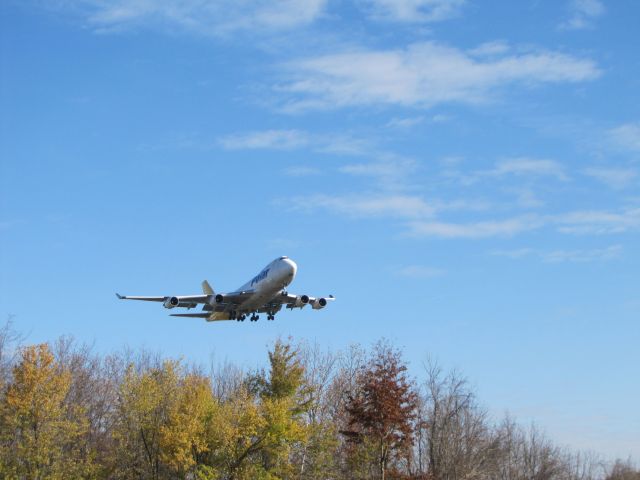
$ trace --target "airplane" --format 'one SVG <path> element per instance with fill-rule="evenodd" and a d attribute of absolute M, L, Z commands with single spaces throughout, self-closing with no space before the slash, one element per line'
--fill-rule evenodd
<path fill-rule="evenodd" d="M 202 283 L 203 295 L 171 296 L 127 296 L 116 293 L 117 298 L 124 300 L 135 300 L 161 302 L 165 308 L 170 309 L 180 307 L 191 309 L 203 304 L 202 312 L 196 313 L 178 313 L 169 315 L 179 317 L 203 318 L 210 322 L 228 320 L 244 321 L 250 313 L 250 320 L 254 322 L 259 320 L 259 313 L 267 313 L 267 320 L 274 320 L 276 313 L 280 311 L 284 305 L 286 309 L 302 308 L 309 305 L 316 310 L 326 307 L 329 301 L 334 301 L 335 297 L 331 295 L 317 298 L 306 295 L 294 295 L 287 292 L 286 288 L 293 280 L 297 271 L 297 264 L 286 256 L 281 256 L 270 263 L 249 281 L 231 293 L 216 293 L 205 279 Z"/>

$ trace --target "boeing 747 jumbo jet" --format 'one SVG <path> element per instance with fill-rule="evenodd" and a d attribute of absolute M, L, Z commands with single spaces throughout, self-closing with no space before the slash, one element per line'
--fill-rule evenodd
<path fill-rule="evenodd" d="M 294 295 L 287 292 L 286 288 L 293 280 L 296 274 L 297 264 L 286 256 L 282 256 L 271 262 L 257 275 L 238 289 L 230 293 L 218 293 L 217 295 L 206 280 L 202 282 L 203 295 L 175 296 L 125 296 L 115 293 L 119 299 L 124 299 L 161 302 L 165 308 L 170 309 L 180 307 L 191 309 L 203 304 L 202 312 L 172 314 L 170 316 L 204 318 L 208 321 L 237 320 L 243 322 L 250 313 L 250 321 L 257 321 L 260 313 L 267 313 L 267 320 L 274 320 L 276 313 L 281 310 L 283 306 L 290 309 L 303 307 L 310 304 L 313 309 L 323 309 L 329 301 L 335 300 L 333 295 L 317 298 L 306 295 Z"/>

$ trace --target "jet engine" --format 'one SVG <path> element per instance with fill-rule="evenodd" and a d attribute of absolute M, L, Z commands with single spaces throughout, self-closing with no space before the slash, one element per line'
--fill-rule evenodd
<path fill-rule="evenodd" d="M 319 298 L 312 302 L 312 308 L 315 309 L 321 309 L 327 306 L 327 300 L 324 298 Z"/>
<path fill-rule="evenodd" d="M 306 304 L 301 296 L 297 296 L 292 306 L 294 308 L 300 308 L 304 306 Z M 308 303 L 308 298 L 307 301 Z"/>
<path fill-rule="evenodd" d="M 310 297 L 307 295 L 303 295 L 299 297 L 301 303 L 304 305 L 308 304 L 310 301 Z"/>
<path fill-rule="evenodd" d="M 218 303 L 222 303 L 224 302 L 224 298 L 222 294 L 217 294 L 215 297 L 215 302 Z"/>
<path fill-rule="evenodd" d="M 167 297 L 163 303 L 163 306 L 168 309 L 174 308 L 179 305 L 179 299 L 176 297 Z"/>

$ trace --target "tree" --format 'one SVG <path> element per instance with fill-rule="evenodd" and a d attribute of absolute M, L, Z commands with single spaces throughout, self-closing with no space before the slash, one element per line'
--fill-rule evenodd
<path fill-rule="evenodd" d="M 180 366 L 178 362 L 165 361 L 162 365 L 139 373 L 131 363 L 128 368 L 120 386 L 116 410 L 116 418 L 112 433 L 115 444 L 113 455 L 113 478 L 136 478 L 158 480 L 165 469 L 162 459 L 161 441 L 162 429 L 167 423 L 172 405 L 179 394 L 178 382 Z"/>
<path fill-rule="evenodd" d="M 477 403 L 475 397 L 466 380 L 454 371 L 444 375 L 437 363 L 429 362 L 426 366 L 426 379 L 424 396 L 421 401 L 419 428 L 420 442 L 418 446 L 419 467 L 437 479 L 449 480 L 490 477 L 495 478 L 494 469 L 499 442 L 489 426 L 486 413 Z"/>
<path fill-rule="evenodd" d="M 214 408 L 214 401 L 209 379 L 203 377 L 197 374 L 189 374 L 180 379 L 175 398 L 168 404 L 166 422 L 160 427 L 159 446 L 161 453 L 161 461 L 173 472 L 181 477 L 186 477 L 189 473 L 194 474 L 198 461 L 207 450 L 206 437 L 206 422 L 211 418 L 211 414 Z"/>
<path fill-rule="evenodd" d="M 346 409 L 349 415 L 349 429 L 342 432 L 353 441 L 360 443 L 372 442 L 378 450 L 376 455 L 379 477 L 384 480 L 390 460 L 401 454 L 409 455 L 413 440 L 413 425 L 416 415 L 418 396 L 411 381 L 407 377 L 406 373 L 407 368 L 403 363 L 399 352 L 382 342 L 377 344 L 369 364 L 362 369 L 357 379 L 356 391 L 350 396 Z"/>
<path fill-rule="evenodd" d="M 0 433 L 2 462 L 0 466 L 4 478 L 58 479 L 74 477 L 78 479 L 91 474 L 91 458 L 83 448 L 79 440 L 87 428 L 87 423 L 81 411 L 72 411 L 75 407 L 65 405 L 65 399 L 70 388 L 71 378 L 70 373 L 59 366 L 46 343 L 23 348 L 19 363 L 13 368 L 12 379 L 3 396 L 0 411 Z"/>
<path fill-rule="evenodd" d="M 298 357 L 298 351 L 289 344 L 277 340 L 269 356 L 270 368 L 268 372 L 260 371 L 251 376 L 244 384 L 236 387 L 235 391 L 226 393 L 225 398 L 219 401 L 214 409 L 207 433 L 209 451 L 206 462 L 209 467 L 223 478 L 235 479 L 274 478 L 289 478 L 293 472 L 291 457 L 293 447 L 306 439 L 307 431 L 302 418 L 308 407 L 308 390 L 304 381 L 304 370 Z"/>
<path fill-rule="evenodd" d="M 640 470 L 635 469 L 632 465 L 630 460 L 625 462 L 617 460 L 611 468 L 605 480 L 640 480 Z"/>

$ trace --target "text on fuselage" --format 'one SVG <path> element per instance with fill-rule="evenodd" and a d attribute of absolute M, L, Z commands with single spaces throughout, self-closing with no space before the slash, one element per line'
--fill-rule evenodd
<path fill-rule="evenodd" d="M 251 284 L 251 286 L 258 283 L 264 279 L 268 276 L 269 269 L 266 269 L 252 279 Z"/>

